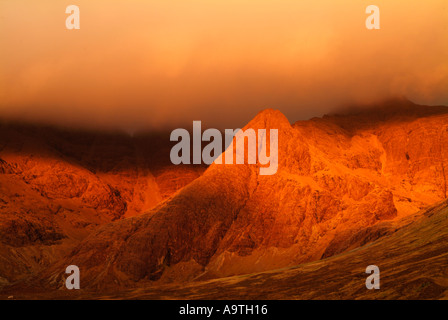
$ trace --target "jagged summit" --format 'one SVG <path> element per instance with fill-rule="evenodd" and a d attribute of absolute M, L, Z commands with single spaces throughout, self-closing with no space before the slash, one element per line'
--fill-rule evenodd
<path fill-rule="evenodd" d="M 244 128 L 251 128 L 256 129 L 260 128 L 273 129 L 287 129 L 291 128 L 291 124 L 285 115 L 281 111 L 269 108 L 258 113 Z"/>

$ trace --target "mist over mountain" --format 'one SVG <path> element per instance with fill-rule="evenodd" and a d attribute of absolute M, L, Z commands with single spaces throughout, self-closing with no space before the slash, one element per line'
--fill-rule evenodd
<path fill-rule="evenodd" d="M 208 127 L 233 128 L 244 126 L 258 111 L 269 108 L 279 109 L 291 122 L 325 114 L 342 105 L 371 103 L 394 96 L 404 96 L 423 105 L 448 105 L 448 41 L 446 0 L 430 0 L 419 2 L 378 0 L 375 4 L 381 8 L 381 30 L 365 29 L 366 4 L 351 0 L 280 1 L 260 0 L 255 7 L 252 0 L 197 0 L 187 4 L 181 0 L 151 0 L 132 3 L 122 0 L 78 1 L 82 23 L 80 30 L 66 30 L 64 23 L 66 16 L 63 5 L 55 5 L 53 0 L 2 0 L 0 4 L 0 71 L 0 116 L 22 120 L 97 129 L 116 128 L 133 131 L 143 129 L 159 130 L 189 126 L 193 120 L 202 120 Z"/>

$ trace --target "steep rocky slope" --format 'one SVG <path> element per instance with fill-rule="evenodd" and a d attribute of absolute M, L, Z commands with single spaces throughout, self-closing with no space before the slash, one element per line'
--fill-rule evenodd
<path fill-rule="evenodd" d="M 381 222 L 404 217 L 446 197 L 446 155 L 448 116 L 445 108 L 417 106 L 407 101 L 400 100 L 391 102 L 375 110 L 364 109 L 344 115 L 336 115 L 290 124 L 279 111 L 267 110 L 260 113 L 245 128 L 279 130 L 279 166 L 277 174 L 270 176 L 259 176 L 258 165 L 213 165 L 200 177 L 146 214 L 108 224 L 94 231 L 66 257 L 38 277 L 55 289 L 63 286 L 63 271 L 68 264 L 78 265 L 83 275 L 83 287 L 98 289 L 137 286 L 139 281 L 158 280 L 163 282 L 197 280 L 257 272 L 295 265 L 332 256 L 360 246 L 388 234 L 387 230 L 370 228 Z"/>
<path fill-rule="evenodd" d="M 381 222 L 369 228 L 371 234 L 379 233 L 384 234 L 381 238 L 353 250 L 328 258 L 291 267 L 251 274 L 201 281 L 164 284 L 142 281 L 137 288 L 110 291 L 80 290 L 49 290 L 44 287 L 20 288 L 14 287 L 0 292 L 0 299 L 4 299 L 13 294 L 15 299 L 189 299 L 220 299 L 255 300 L 278 299 L 284 300 L 293 299 L 448 299 L 448 236 L 446 231 L 448 227 L 448 203 L 444 201 L 427 209 L 399 219 Z M 380 270 L 380 290 L 366 290 L 365 283 L 368 274 L 365 273 L 366 266 L 376 264 Z"/>
<path fill-rule="evenodd" d="M 162 149 L 159 142 L 162 138 L 152 135 L 142 135 L 132 138 L 123 134 L 84 132 L 13 123 L 0 123 L 0 285 L 26 277 L 46 267 L 69 253 L 78 243 L 99 226 L 113 221 L 140 214 L 152 208 L 201 174 L 203 168 L 185 167 L 175 167 L 165 160 L 169 150 L 169 144 Z"/>
<path fill-rule="evenodd" d="M 107 294 L 72 293 L 64 292 L 66 298 L 139 299 L 262 299 L 412 299 L 448 299 L 448 293 L 448 219 L 448 205 L 445 201 L 423 211 L 394 221 L 382 222 L 372 227 L 370 232 L 379 232 L 387 234 L 379 240 L 351 251 L 333 257 L 288 268 L 260 273 L 199 282 L 142 287 L 139 289 Z M 365 281 L 368 275 L 365 271 L 367 265 L 376 264 L 380 270 L 380 290 L 366 290 Z M 53 298 L 62 292 L 52 292 Z"/>

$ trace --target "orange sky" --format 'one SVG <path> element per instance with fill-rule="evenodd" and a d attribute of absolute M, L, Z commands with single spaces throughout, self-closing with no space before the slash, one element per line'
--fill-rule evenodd
<path fill-rule="evenodd" d="M 406 96 L 417 102 L 427 104 L 448 104 L 448 5 L 446 0 L 409 1 L 317 0 L 196 0 L 118 1 L 0 0 L 0 115 L 36 121 L 41 120 L 71 125 L 114 126 L 125 128 L 176 126 L 181 125 L 190 127 L 192 119 L 204 121 L 207 127 L 235 127 L 244 124 L 263 108 L 278 108 L 292 121 L 322 114 L 343 103 L 371 101 L 394 95 Z M 381 30 L 368 31 L 365 27 L 365 7 L 375 3 L 381 10 Z M 81 13 L 81 30 L 65 30 L 65 7 L 71 4 L 79 5 Z"/>

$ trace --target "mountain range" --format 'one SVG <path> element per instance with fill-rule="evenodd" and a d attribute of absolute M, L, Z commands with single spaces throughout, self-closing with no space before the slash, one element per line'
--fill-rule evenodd
<path fill-rule="evenodd" d="M 129 136 L 119 133 L 100 133 L 3 122 L 0 127 L 0 266 L 0 294 L 19 297 L 208 298 L 271 298 L 275 299 L 362 298 L 446 298 L 448 292 L 446 210 L 448 162 L 448 108 L 441 106 L 419 106 L 405 99 L 394 99 L 374 106 L 348 108 L 323 117 L 292 123 L 279 111 L 268 109 L 261 112 L 242 129 L 278 129 L 278 172 L 271 176 L 259 175 L 259 164 L 213 164 L 208 167 L 191 165 L 173 166 L 169 160 L 170 145 L 168 135 L 151 133 Z M 377 264 L 384 274 L 383 290 L 372 293 L 365 289 L 365 266 Z M 65 267 L 76 264 L 81 270 L 81 290 L 68 291 L 65 287 Z"/>

